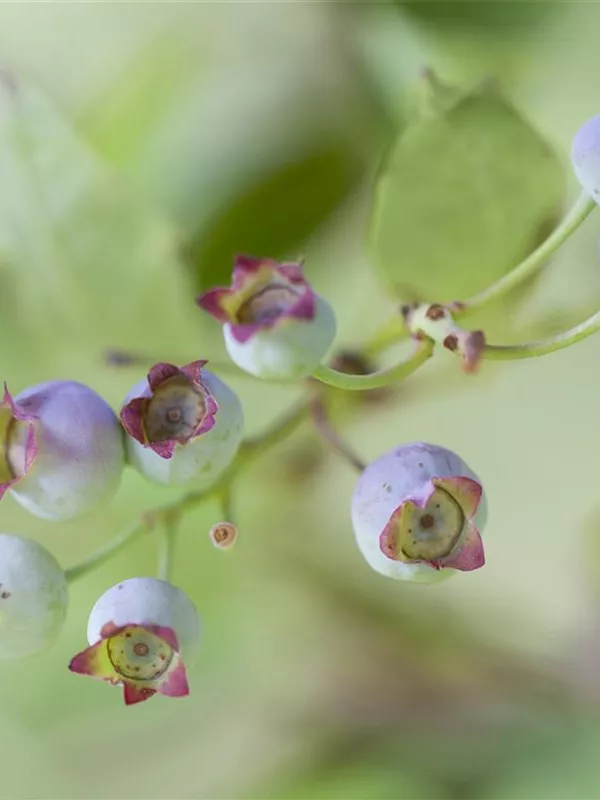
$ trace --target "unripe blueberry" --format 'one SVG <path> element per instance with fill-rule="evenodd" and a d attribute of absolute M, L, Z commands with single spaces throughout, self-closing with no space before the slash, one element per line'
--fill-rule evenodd
<path fill-rule="evenodd" d="M 59 636 L 66 617 L 68 598 L 67 582 L 63 571 L 52 554 L 35 541 L 3 532 L 0 536 L 0 659 L 17 659 L 37 654 L 49 648 Z"/>
<path fill-rule="evenodd" d="M 4 398 L 0 406 L 0 433 L 3 444 L 0 461 L 0 499 L 7 489 L 23 507 L 35 515 L 47 519 L 60 521 L 72 518 L 93 509 L 115 493 L 119 485 L 125 460 L 124 437 L 117 417 L 105 401 L 92 389 L 73 381 L 52 381 L 29 387 L 13 399 L 5 386 Z"/>
<path fill-rule="evenodd" d="M 580 184 L 593 198 L 596 202 L 600 203 L 600 115 L 592 118 L 583 124 L 576 133 L 572 145 L 571 157 L 575 175 Z"/>
<path fill-rule="evenodd" d="M 203 368 L 207 361 L 196 361 L 181 367 L 163 363 L 155 365 L 144 380 L 137 384 L 130 392 L 121 411 L 121 421 L 127 433 L 127 451 L 130 462 L 147 478 L 161 484 L 184 485 L 193 482 L 195 488 L 201 490 L 211 485 L 235 457 L 243 436 L 243 413 L 241 404 L 236 394 L 216 376 Z"/>
<path fill-rule="evenodd" d="M 72 659 L 69 666 L 71 671 L 123 686 L 125 703 L 129 705 L 146 700 L 157 692 L 169 696 L 184 696 L 189 694 L 186 669 L 194 660 L 199 649 L 201 632 L 199 615 L 194 605 L 185 593 L 168 582 L 152 578 L 136 577 L 115 585 L 102 595 L 93 607 L 89 618 L 87 635 L 90 646 Z"/>
<path fill-rule="evenodd" d="M 242 369 L 260 378 L 276 380 L 296 380 L 308 376 L 321 362 L 333 343 L 336 332 L 336 322 L 333 310 L 327 302 L 315 293 L 302 274 L 302 265 L 298 263 L 281 264 L 269 259 L 256 259 L 246 256 L 237 256 L 234 266 L 231 288 L 215 288 L 197 298 L 197 304 L 222 323 L 226 348 L 232 360 Z"/>
<path fill-rule="evenodd" d="M 377 459 L 366 468 L 357 482 L 352 499 L 352 520 L 357 543 L 364 557 L 373 569 L 389 577 L 420 582 L 434 582 L 451 576 L 455 570 L 468 571 L 482 567 L 485 561 L 480 532 L 486 521 L 486 501 L 480 481 L 460 457 L 451 451 L 438 446 L 419 442 L 400 446 Z"/>

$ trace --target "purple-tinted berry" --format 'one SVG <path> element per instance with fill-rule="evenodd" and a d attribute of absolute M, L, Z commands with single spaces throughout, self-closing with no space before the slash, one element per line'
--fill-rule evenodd
<path fill-rule="evenodd" d="M 336 330 L 335 315 L 328 303 L 314 292 L 304 277 L 301 263 L 280 264 L 270 259 L 256 259 L 246 256 L 238 256 L 235 262 L 231 288 L 214 288 L 197 298 L 198 305 L 222 323 L 226 348 L 232 360 L 242 369 L 258 377 L 276 380 L 296 380 L 307 376 L 320 364 L 334 341 Z"/>
<path fill-rule="evenodd" d="M 593 198 L 596 202 L 600 204 L 600 115 L 592 118 L 581 126 L 574 137 L 571 153 L 572 164 L 576 177 L 580 184 Z"/>
<path fill-rule="evenodd" d="M 0 406 L 0 432 L 4 443 L 0 463 L 0 497 L 8 490 L 22 506 L 37 516 L 52 520 L 66 520 L 92 510 L 115 493 L 119 485 L 125 460 L 123 433 L 117 417 L 105 401 L 92 389 L 73 381 L 52 381 L 30 387 L 13 399 L 5 385 L 4 399 Z"/>
<path fill-rule="evenodd" d="M 485 561 L 480 532 L 486 522 L 486 504 L 481 482 L 460 457 L 445 448 L 420 442 L 403 445 L 378 458 L 365 469 L 357 482 L 352 501 L 352 521 L 358 546 L 368 563 L 377 571 L 392 578 L 424 582 L 430 582 L 449 577 L 455 571 L 469 571 L 482 567 Z"/>

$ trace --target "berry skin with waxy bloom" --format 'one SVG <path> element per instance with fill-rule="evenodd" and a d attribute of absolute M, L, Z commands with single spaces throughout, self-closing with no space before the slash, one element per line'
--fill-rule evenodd
<path fill-rule="evenodd" d="M 571 155 L 572 164 L 575 175 L 580 184 L 592 197 L 596 202 L 600 204 L 600 114 L 588 120 L 580 127 L 575 136 L 572 144 Z"/>
<path fill-rule="evenodd" d="M 201 629 L 199 615 L 194 605 L 185 593 L 168 582 L 152 578 L 136 577 L 115 585 L 102 595 L 93 607 L 89 618 L 87 635 L 90 646 L 72 659 L 69 665 L 71 671 L 103 680 L 113 685 L 123 686 L 125 703 L 129 705 L 144 701 L 158 693 L 173 697 L 189 695 L 186 667 L 193 663 L 200 645 Z"/>
<path fill-rule="evenodd" d="M 358 546 L 369 565 L 383 575 L 397 579 L 421 582 L 435 582 L 449 577 L 457 571 L 472 571 L 484 565 L 485 559 L 480 532 L 485 524 L 487 516 L 486 500 L 480 480 L 458 455 L 442 447 L 419 442 L 403 445 L 383 455 L 368 466 L 357 481 L 352 500 L 352 522 Z"/>
<path fill-rule="evenodd" d="M 152 367 L 147 377 L 131 390 L 120 413 L 122 424 L 128 434 L 126 444 L 129 461 L 147 478 L 160 484 L 185 485 L 193 481 L 195 489 L 201 490 L 211 485 L 233 460 L 241 443 L 244 425 L 242 406 L 236 394 L 216 376 L 203 368 L 207 361 L 197 361 L 180 367 L 162 362 Z"/>
<path fill-rule="evenodd" d="M 212 288 L 197 299 L 198 305 L 222 323 L 226 349 L 233 362 L 242 369 L 260 378 L 283 381 L 300 379 L 310 375 L 323 359 L 334 341 L 336 330 L 335 315 L 331 307 L 323 298 L 316 294 L 303 276 L 301 263 L 279 263 L 270 259 L 259 259 L 239 255 L 235 261 L 231 288 Z"/>
<path fill-rule="evenodd" d="M 68 592 L 65 574 L 51 553 L 35 541 L 11 534 L 0 533 L 0 659 L 18 659 L 38 654 L 48 649 L 60 635 L 66 617 L 68 601 Z"/>
<path fill-rule="evenodd" d="M 13 399 L 5 385 L 3 400 L 0 404 L 0 432 L 2 444 L 0 463 L 0 498 L 8 490 L 21 505 L 38 517 L 56 521 L 71 519 L 92 510 L 115 493 L 119 485 L 125 461 L 124 435 L 118 419 L 106 402 L 92 389 L 73 381 L 51 381 L 29 387 Z"/>

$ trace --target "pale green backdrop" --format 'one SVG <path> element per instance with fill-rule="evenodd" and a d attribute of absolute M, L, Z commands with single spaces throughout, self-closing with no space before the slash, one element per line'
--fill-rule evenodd
<path fill-rule="evenodd" d="M 84 646 L 87 615 L 96 598 L 115 581 L 155 570 L 155 544 L 149 536 L 72 588 L 66 631 L 51 652 L 26 662 L 0 664 L 0 797 L 9 798 L 262 798 L 393 800 L 600 798 L 599 641 L 600 525 L 594 525 L 600 481 L 600 340 L 593 337 L 573 348 L 532 362 L 485 364 L 477 377 L 463 376 L 450 355 L 441 353 L 384 405 L 361 408 L 344 417 L 345 435 L 367 460 L 403 441 L 422 439 L 456 449 L 483 478 L 490 505 L 485 568 L 434 587 L 391 583 L 369 571 L 355 547 L 348 514 L 354 473 L 319 446 L 308 426 L 240 479 L 235 498 L 240 541 L 229 555 L 212 549 L 206 533 L 220 512 L 211 504 L 187 517 L 177 546 L 176 579 L 195 601 L 204 621 L 204 642 L 187 701 L 161 698 L 125 709 L 118 690 L 67 672 L 68 659 Z M 543 3 L 6 3 L 0 4 L 0 61 L 9 72 L 0 94 L 0 373 L 13 391 L 49 378 L 72 378 L 89 384 L 117 407 L 140 370 L 107 368 L 101 356 L 106 347 L 124 347 L 181 363 L 198 358 L 225 359 L 217 326 L 193 306 L 199 288 L 225 279 L 233 253 L 244 249 L 259 255 L 306 256 L 306 272 L 339 313 L 340 345 L 359 345 L 398 305 L 375 273 L 364 244 L 372 175 L 382 148 L 411 115 L 411 88 L 426 65 L 450 81 L 470 85 L 490 75 L 554 148 L 567 171 L 570 140 L 581 122 L 600 110 L 598 86 L 600 5 L 585 2 Z M 592 215 L 507 320 L 491 314 L 488 325 L 499 342 L 546 335 L 572 323 L 600 305 L 599 216 Z M 148 508 L 178 497 L 128 472 L 116 500 L 93 517 L 58 526 L 29 516 L 7 497 L 0 507 L 0 529 L 37 538 L 68 567 L 94 550 Z M 242 394 L 249 433 L 258 432 L 296 397 L 298 390 L 224 376 Z M 565 207 L 578 189 L 568 171 Z M 447 269 L 461 269 L 451 252 Z"/>

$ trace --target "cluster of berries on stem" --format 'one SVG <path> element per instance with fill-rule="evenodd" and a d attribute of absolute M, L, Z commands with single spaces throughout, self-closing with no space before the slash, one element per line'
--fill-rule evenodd
<path fill-rule="evenodd" d="M 263 381 L 303 382 L 306 397 L 256 439 L 244 439 L 244 413 L 239 396 L 200 359 L 184 365 L 159 362 L 130 390 L 117 414 L 93 389 L 71 380 L 57 380 L 35 385 L 13 396 L 6 384 L 0 408 L 0 498 L 9 494 L 31 514 L 56 523 L 99 510 L 117 492 L 125 466 L 136 469 L 147 481 L 184 488 L 180 501 L 152 512 L 85 561 L 64 570 L 44 545 L 9 533 L 0 534 L 0 658 L 21 658 L 44 651 L 58 639 L 66 618 L 69 583 L 85 575 L 145 531 L 163 527 L 164 537 L 157 577 L 133 577 L 107 589 L 91 610 L 87 632 L 88 646 L 70 660 L 69 669 L 122 687 L 125 704 L 136 704 L 158 694 L 173 697 L 189 694 L 188 669 L 199 651 L 201 632 L 199 614 L 191 599 L 172 582 L 171 552 L 180 516 L 212 497 L 220 500 L 222 515 L 207 533 L 214 547 L 225 552 L 233 547 L 239 534 L 231 513 L 232 486 L 241 471 L 309 418 L 322 439 L 358 473 L 349 515 L 359 552 L 374 571 L 391 578 L 428 584 L 485 566 L 483 535 L 488 507 L 482 481 L 460 456 L 440 445 L 423 442 L 402 443 L 366 464 L 334 428 L 328 414 L 328 400 L 333 390 L 378 392 L 411 376 L 440 346 L 460 357 L 464 372 L 475 373 L 484 359 L 530 358 L 567 347 L 600 329 L 600 312 L 556 337 L 520 345 L 490 345 L 482 331 L 469 331 L 457 321 L 535 274 L 600 202 L 600 116 L 583 125 L 573 143 L 572 164 L 583 191 L 571 211 L 549 237 L 514 270 L 475 297 L 446 306 L 428 302 L 404 306 L 360 352 L 339 353 L 326 363 L 337 334 L 332 306 L 312 289 L 300 262 L 280 263 L 268 258 L 236 257 L 231 286 L 212 288 L 197 299 L 198 306 L 221 324 L 227 354 L 239 369 Z M 403 338 L 413 340 L 413 352 L 396 364 L 377 371 L 372 365 L 379 354 Z M 113 356 L 113 362 L 135 363 L 135 358 Z"/>

